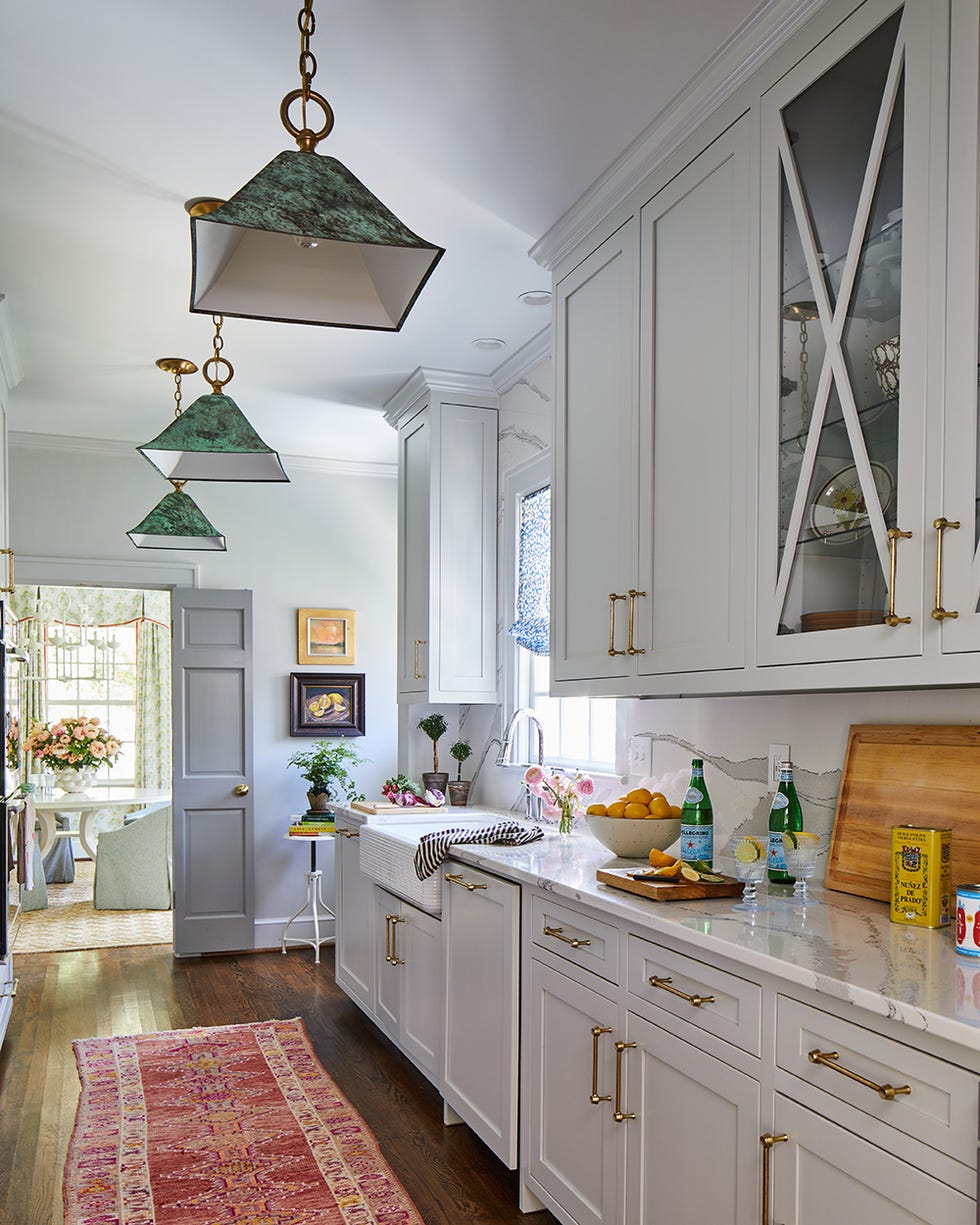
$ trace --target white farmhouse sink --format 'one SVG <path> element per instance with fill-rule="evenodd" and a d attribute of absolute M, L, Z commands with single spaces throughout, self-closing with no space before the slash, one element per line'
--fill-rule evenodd
<path fill-rule="evenodd" d="M 376 813 L 367 824 L 361 826 L 359 841 L 361 870 L 371 879 L 389 891 L 433 915 L 441 915 L 442 873 L 438 871 L 424 881 L 419 881 L 414 868 L 414 859 L 420 838 L 425 834 L 447 828 L 481 828 L 507 818 L 499 813 L 476 812 L 470 809 L 465 817 L 451 812 L 437 816 L 431 810 L 415 809 L 405 813 Z"/>

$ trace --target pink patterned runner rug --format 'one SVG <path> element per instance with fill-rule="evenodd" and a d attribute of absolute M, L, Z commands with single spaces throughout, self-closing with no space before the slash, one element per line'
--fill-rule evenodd
<path fill-rule="evenodd" d="M 82 1088 L 64 1175 L 65 1225 L 423 1225 L 421 1217 L 381 1154 L 372 1133 L 320 1065 L 299 1019 L 76 1041 L 74 1047 Z"/>

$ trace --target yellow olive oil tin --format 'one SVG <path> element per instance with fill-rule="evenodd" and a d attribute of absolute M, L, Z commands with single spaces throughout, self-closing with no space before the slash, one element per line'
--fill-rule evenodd
<path fill-rule="evenodd" d="M 951 830 L 902 825 L 891 828 L 891 921 L 930 928 L 948 926 L 951 916 Z"/>

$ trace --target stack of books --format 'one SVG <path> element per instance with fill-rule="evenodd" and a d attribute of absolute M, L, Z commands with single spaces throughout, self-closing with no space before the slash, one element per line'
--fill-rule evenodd
<path fill-rule="evenodd" d="M 332 814 L 319 813 L 313 814 L 308 813 L 299 820 L 294 820 L 289 829 L 289 835 L 298 837 L 323 835 L 335 833 L 336 827 Z"/>

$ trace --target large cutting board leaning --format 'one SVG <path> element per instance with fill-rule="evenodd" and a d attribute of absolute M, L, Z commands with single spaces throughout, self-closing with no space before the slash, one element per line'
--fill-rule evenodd
<path fill-rule="evenodd" d="M 916 725 L 852 725 L 850 731 L 825 880 L 826 888 L 887 902 L 890 894 L 890 833 L 892 826 L 905 824 L 952 829 L 952 884 L 980 881 L 980 728 L 972 726 Z"/>

